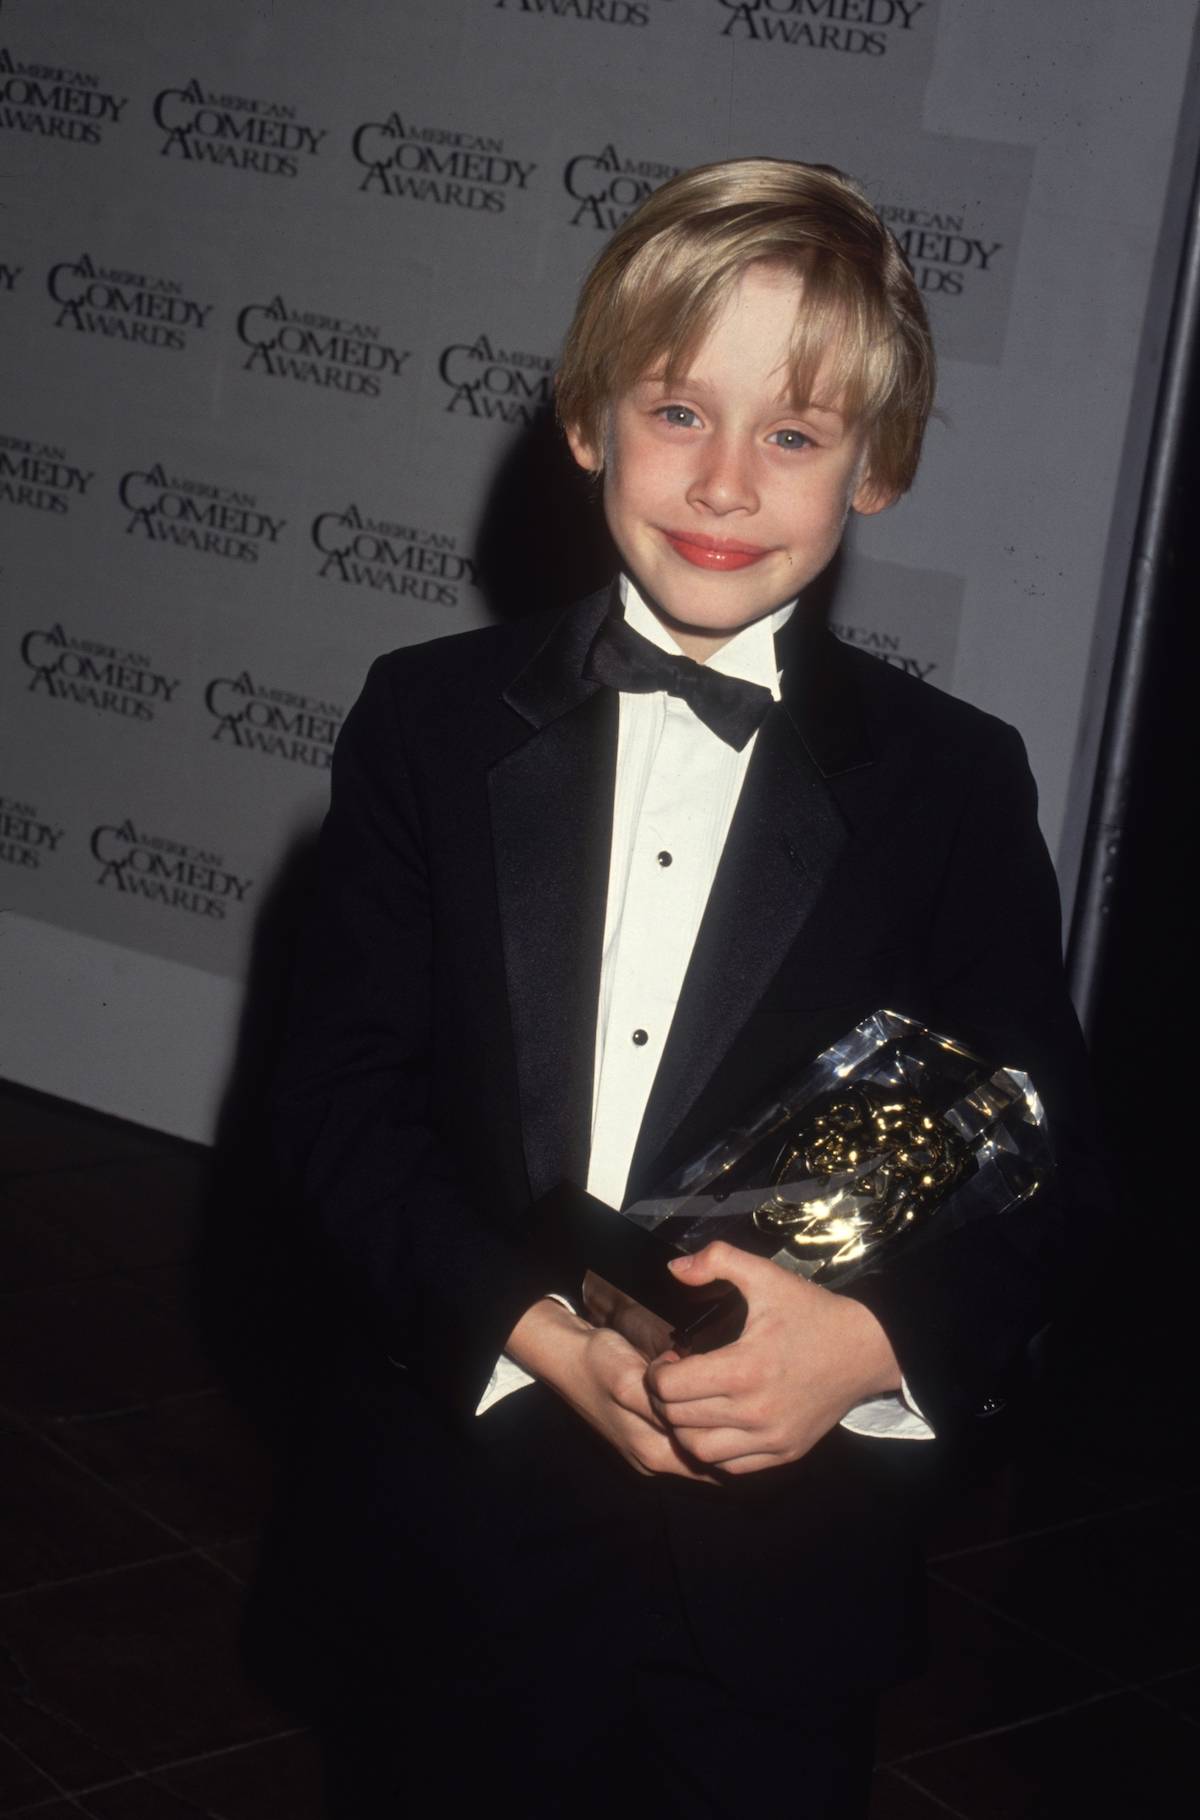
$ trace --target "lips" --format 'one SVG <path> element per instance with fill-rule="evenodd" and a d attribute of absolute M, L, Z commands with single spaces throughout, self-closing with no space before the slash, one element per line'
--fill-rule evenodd
<path fill-rule="evenodd" d="M 662 534 L 675 552 L 694 566 L 708 570 L 729 572 L 746 568 L 762 560 L 771 553 L 767 547 L 757 546 L 731 539 L 721 539 L 690 531 L 679 532 L 663 529 Z"/>

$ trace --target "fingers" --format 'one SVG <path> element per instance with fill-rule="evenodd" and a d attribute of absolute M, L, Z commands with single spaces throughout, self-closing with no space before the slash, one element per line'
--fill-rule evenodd
<path fill-rule="evenodd" d="M 595 1329 L 586 1342 L 586 1368 L 569 1398 L 581 1415 L 593 1425 L 639 1474 L 663 1473 L 716 1483 L 708 1467 L 681 1449 L 667 1424 L 652 1405 L 645 1380 L 646 1364 L 626 1341 L 609 1329 Z"/>
<path fill-rule="evenodd" d="M 780 1466 L 802 1457 L 818 1437 L 815 1433 L 799 1444 L 787 1443 L 780 1437 L 730 1428 L 722 1430 L 685 1428 L 674 1431 L 674 1439 L 684 1456 L 717 1480 Z"/>
<path fill-rule="evenodd" d="M 655 1429 L 635 1418 L 626 1435 L 622 1450 L 629 1461 L 640 1473 L 651 1475 L 667 1474 L 710 1483 L 719 1483 L 718 1477 L 694 1456 L 689 1456 L 670 1433 Z"/>
<path fill-rule="evenodd" d="M 720 1278 L 731 1282 L 749 1297 L 771 1279 L 765 1274 L 777 1269 L 768 1259 L 759 1258 L 724 1241 L 716 1240 L 697 1252 L 670 1260 L 669 1268 L 681 1281 L 692 1284 L 704 1284 Z"/>
<path fill-rule="evenodd" d="M 640 1420 L 659 1433 L 664 1435 L 670 1433 L 670 1425 L 652 1402 L 641 1379 L 631 1377 L 612 1389 L 613 1403 L 623 1412 Z"/>
<path fill-rule="evenodd" d="M 725 1397 L 676 1402 L 666 1405 L 658 1402 L 652 1397 L 649 1403 L 658 1420 L 677 1435 L 682 1428 L 752 1430 L 762 1426 L 762 1415 L 755 1405 L 746 1406 Z"/>
<path fill-rule="evenodd" d="M 779 1456 L 768 1454 L 751 1454 L 739 1457 L 724 1463 L 720 1469 L 721 1476 L 731 1475 L 736 1476 L 761 1471 L 782 1464 Z"/>
<path fill-rule="evenodd" d="M 735 1427 L 710 1428 L 685 1426 L 672 1429 L 674 1439 L 689 1457 L 708 1467 L 724 1467 L 736 1459 L 764 1455 L 774 1458 L 778 1457 L 767 1436 Z"/>
<path fill-rule="evenodd" d="M 625 1378 L 612 1392 L 619 1432 L 619 1443 L 628 1460 L 641 1472 L 671 1474 L 688 1478 L 711 1480 L 712 1476 L 702 1461 L 682 1446 L 670 1425 L 662 1420 L 652 1406 L 640 1377 Z"/>
<path fill-rule="evenodd" d="M 646 1372 L 649 1405 L 687 1455 L 706 1465 L 725 1471 L 761 1470 L 765 1464 L 779 1464 L 784 1444 L 775 1422 L 760 1366 L 743 1342 L 728 1348 L 684 1360 L 662 1356 Z M 748 1460 L 754 1465 L 737 1464 Z"/>
<path fill-rule="evenodd" d="M 649 1387 L 655 1399 L 666 1405 L 679 1401 L 693 1401 L 711 1397 L 738 1398 L 753 1392 L 757 1373 L 754 1357 L 743 1341 L 707 1353 L 694 1354 L 683 1360 L 666 1353 L 653 1361 L 646 1375 Z"/>

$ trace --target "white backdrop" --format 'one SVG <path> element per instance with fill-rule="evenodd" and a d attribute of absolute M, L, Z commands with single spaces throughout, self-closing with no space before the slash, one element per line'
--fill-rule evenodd
<path fill-rule="evenodd" d="M 1194 150 L 1185 98 L 1197 1 L 743 0 L 183 0 L 0 0 L 0 528 L 0 956 L 9 1008 L 0 1067 L 9 1077 L 193 1137 L 210 1134 L 226 1071 L 255 918 L 287 851 L 320 820 L 331 741 L 376 652 L 485 621 L 477 548 L 500 474 L 542 405 L 577 283 L 608 229 L 672 170 L 715 157 L 764 154 L 834 162 L 860 178 L 905 245 L 930 307 L 943 363 L 939 407 L 917 489 L 896 510 L 858 526 L 839 579 L 833 622 L 841 635 L 1018 724 L 1042 787 L 1042 816 L 1068 899 L 1075 876 L 1175 253 L 1172 175 Z"/>

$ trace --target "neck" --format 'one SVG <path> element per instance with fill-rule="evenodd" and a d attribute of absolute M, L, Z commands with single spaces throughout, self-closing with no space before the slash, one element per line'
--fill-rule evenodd
<path fill-rule="evenodd" d="M 742 628 L 736 627 L 728 631 L 709 631 L 688 625 L 673 618 L 656 602 L 647 596 L 642 595 L 649 609 L 678 646 L 682 653 L 702 665 L 733 638 Z"/>
<path fill-rule="evenodd" d="M 683 654 L 702 665 L 731 640 L 735 633 L 704 633 L 676 626 L 663 618 L 662 622 Z"/>

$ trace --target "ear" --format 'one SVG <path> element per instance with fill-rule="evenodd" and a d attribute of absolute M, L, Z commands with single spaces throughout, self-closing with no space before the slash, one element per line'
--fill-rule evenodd
<path fill-rule="evenodd" d="M 865 467 L 851 500 L 851 509 L 863 515 L 874 515 L 890 507 L 899 496 L 898 490 L 886 487 L 873 479 Z"/>
<path fill-rule="evenodd" d="M 569 448 L 578 465 L 586 471 L 597 476 L 603 467 L 603 457 L 592 442 L 585 436 L 577 425 L 563 425 Z"/>

